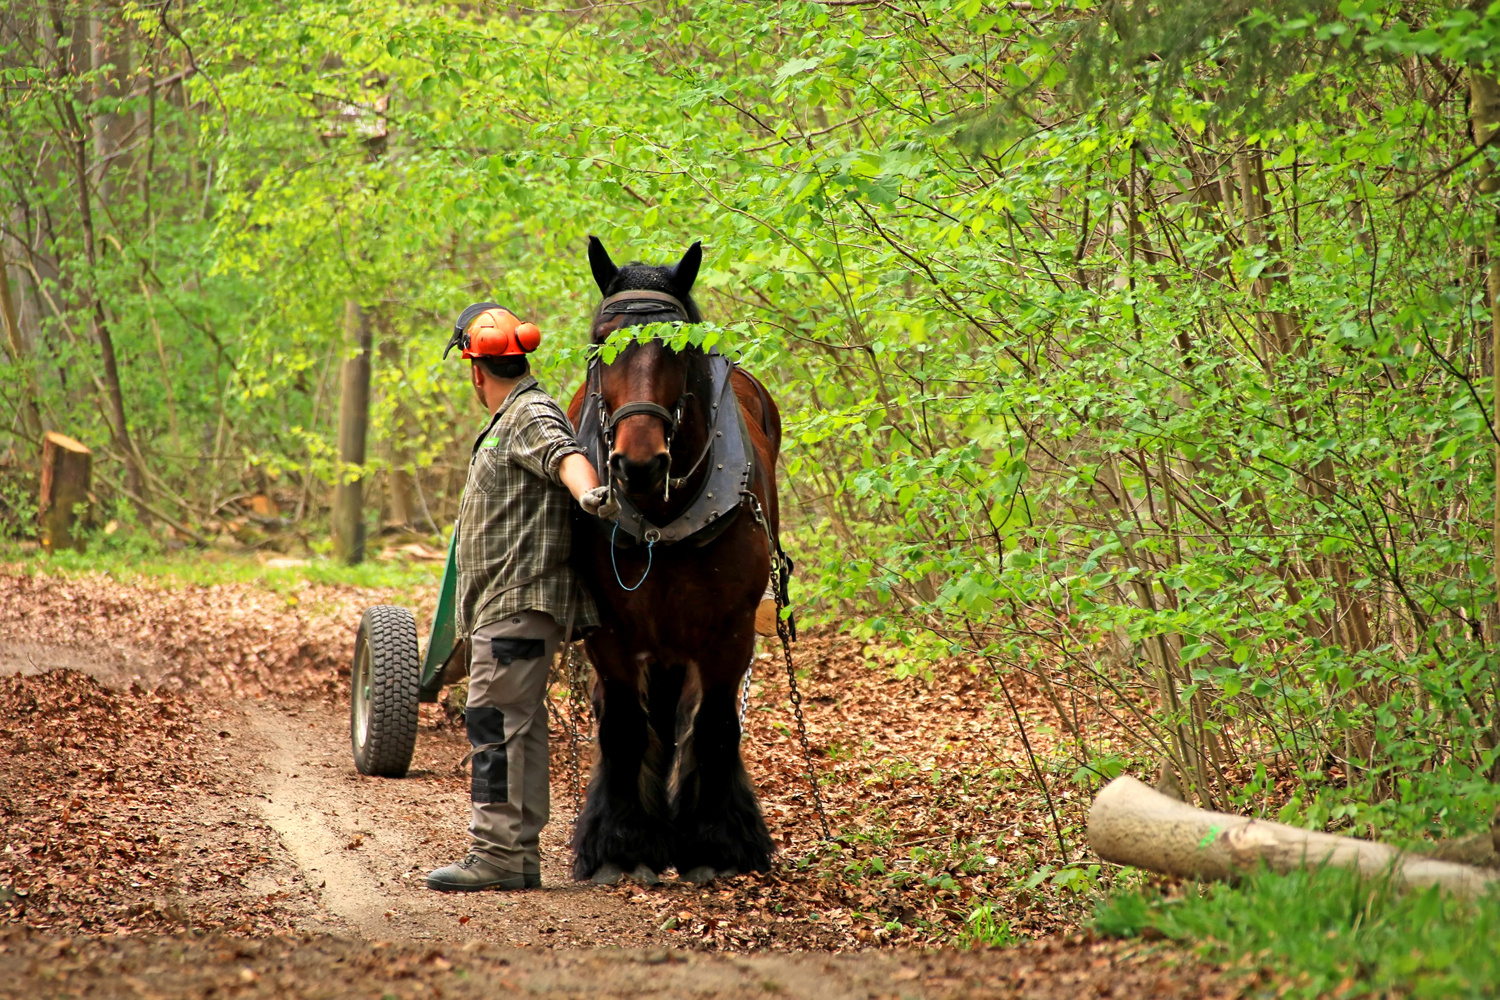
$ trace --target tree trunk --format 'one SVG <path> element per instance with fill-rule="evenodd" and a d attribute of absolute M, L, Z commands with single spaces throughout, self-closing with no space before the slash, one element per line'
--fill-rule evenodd
<path fill-rule="evenodd" d="M 13 362 L 22 372 L 22 396 L 19 404 L 21 429 L 26 438 L 35 445 L 43 434 L 43 425 L 37 400 L 39 394 L 29 363 L 24 339 L 21 334 L 18 312 L 13 295 L 8 263 L 4 254 L 0 251 L 0 321 L 5 326 L 6 342 Z"/>
<path fill-rule="evenodd" d="M 85 545 L 83 537 L 75 532 L 76 508 L 89 503 L 92 455 L 88 448 L 76 440 L 55 432 L 49 432 L 44 435 L 38 513 L 42 531 L 42 545 L 49 553 L 71 547 L 83 552 Z"/>
<path fill-rule="evenodd" d="M 1500 84 L 1494 76 L 1471 68 L 1469 74 L 1471 97 L 1470 102 L 1474 142 L 1481 146 L 1489 142 L 1500 122 Z M 1490 242 L 1487 280 L 1491 313 L 1491 356 L 1496 359 L 1492 381 L 1492 429 L 1500 435 L 1500 247 L 1495 246 L 1494 232 L 1500 230 L 1500 211 L 1497 211 Z M 1500 601 L 1500 489 L 1496 489 L 1496 505 L 1492 517 L 1492 552 L 1498 599 Z M 1481 179 L 1477 188 L 1482 195 L 1493 195 L 1500 190 L 1500 180 L 1487 153 L 1481 156 Z M 1496 482 L 1500 484 L 1500 444 L 1496 444 L 1494 460 Z"/>
<path fill-rule="evenodd" d="M 1103 860 L 1178 876 L 1202 879 L 1229 879 L 1256 871 L 1261 865 L 1280 873 L 1326 866 L 1353 868 L 1374 879 L 1388 876 L 1399 887 L 1422 888 L 1435 885 L 1461 896 L 1480 897 L 1500 885 L 1500 874 L 1464 865 L 1406 853 L 1384 844 L 1298 828 L 1278 823 L 1201 810 L 1167 796 L 1133 778 L 1123 776 L 1112 781 L 1096 797 L 1087 820 L 1090 845 Z"/>
<path fill-rule="evenodd" d="M 346 353 L 351 348 L 355 352 L 344 360 L 342 371 L 338 441 L 340 466 L 332 513 L 335 556 L 351 566 L 364 559 L 365 531 L 363 510 L 363 467 L 366 457 L 366 444 L 369 414 L 371 367 L 370 355 L 372 338 L 369 317 L 353 299 L 346 301 L 345 328 Z"/>
<path fill-rule="evenodd" d="M 97 281 L 98 251 L 92 208 L 89 148 L 93 140 L 92 127 L 86 128 L 69 105 L 63 102 L 62 107 L 72 132 L 74 181 L 79 209 L 83 248 L 88 270 L 81 289 L 89 312 L 92 331 L 99 343 L 106 400 L 108 405 L 113 443 L 126 465 L 126 486 L 135 498 L 138 515 L 143 522 L 150 523 L 150 514 L 146 504 L 148 496 L 142 464 L 129 432 L 115 351 Z M 60 15 L 54 9 L 53 16 L 58 38 L 64 37 Z"/>
<path fill-rule="evenodd" d="M 387 446 L 390 468 L 387 483 L 390 523 L 411 528 L 417 523 L 417 509 L 414 497 L 410 442 L 411 415 L 403 400 L 398 399 L 393 408 L 391 431 L 388 437 Z M 401 365 L 401 353 L 399 345 L 393 337 L 388 335 L 383 338 L 380 350 L 383 363 L 399 369 Z"/>
<path fill-rule="evenodd" d="M 131 153 L 118 151 L 133 129 L 134 113 L 128 116 L 102 110 L 101 99 L 121 97 L 128 89 L 127 82 L 131 73 L 131 51 L 129 31 L 111 16 L 107 7 L 100 5 L 89 17 L 87 31 L 90 67 L 93 72 L 91 91 L 90 119 L 95 161 L 95 189 L 99 204 L 113 206 L 115 187 L 110 175 L 128 172 L 131 166 Z"/>

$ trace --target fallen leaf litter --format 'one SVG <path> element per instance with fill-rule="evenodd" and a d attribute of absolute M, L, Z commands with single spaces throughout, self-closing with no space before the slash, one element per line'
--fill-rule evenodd
<path fill-rule="evenodd" d="M 374 603 L 403 603 L 430 614 L 435 593 L 403 594 L 309 584 L 294 601 L 251 585 L 189 586 L 121 583 L 102 576 L 63 577 L 0 571 L 0 640 L 87 650 L 156 672 L 156 687 L 113 690 L 72 671 L 5 680 L 0 699 L 0 745 L 7 826 L 13 829 L 0 874 L 16 891 L 1 912 L 34 927 L 116 932 L 186 925 L 249 934 L 281 934 L 298 920 L 300 887 L 198 912 L 153 890 L 168 876 L 191 894 L 205 889 L 193 861 L 167 831 L 186 799 L 230 795 L 234 783 L 215 770 L 213 743 L 227 733 L 215 720 L 222 698 L 263 698 L 343 713 L 352 636 L 361 608 Z M 1052 825 L 1013 728 L 986 675 L 957 660 L 934 664 L 931 681 L 903 678 L 850 638 L 815 632 L 796 644 L 809 730 L 839 844 L 817 841 L 800 753 L 791 730 L 784 679 L 762 659 L 746 721 L 745 756 L 781 854 L 775 870 L 697 889 L 672 884 L 650 890 L 626 885 L 606 890 L 632 901 L 681 946 L 703 949 L 849 949 L 946 943 L 961 939 L 984 902 L 1014 939 L 1064 933 L 1079 927 L 1087 898 L 1034 879 L 1040 866 L 1060 863 Z M 1087 798 L 1064 780 L 1061 721 L 1027 674 L 1014 674 L 1011 683 L 1039 756 L 1049 765 L 1072 862 L 1089 862 L 1081 834 Z M 222 866 L 203 861 L 233 881 L 273 862 L 265 843 Z M 554 776 L 567 775 L 566 743 L 554 736 Z M 554 822 L 570 820 L 566 791 L 555 792 Z M 1109 740 L 1109 720 L 1091 719 L 1099 744 Z"/>

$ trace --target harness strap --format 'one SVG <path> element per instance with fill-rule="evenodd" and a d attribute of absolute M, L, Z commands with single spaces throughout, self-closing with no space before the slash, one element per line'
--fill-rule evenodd
<path fill-rule="evenodd" d="M 677 414 L 653 402 L 645 401 L 632 401 L 623 405 L 609 415 L 606 425 L 606 431 L 612 433 L 619 422 L 630 416 L 643 414 L 657 417 L 666 424 L 668 437 L 674 436 L 679 419 Z"/>
<path fill-rule="evenodd" d="M 658 304 L 666 304 L 680 313 L 685 320 L 689 317 L 687 306 L 677 297 L 669 293 L 651 290 L 626 290 L 607 297 L 600 304 L 598 314 L 602 316 L 622 313 L 663 311 Z M 643 305 L 635 306 L 639 302 Z"/>

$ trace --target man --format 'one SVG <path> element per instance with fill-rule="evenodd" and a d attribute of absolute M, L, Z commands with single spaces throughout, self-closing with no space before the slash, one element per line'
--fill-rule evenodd
<path fill-rule="evenodd" d="M 470 679 L 465 719 L 472 752 L 470 851 L 463 860 L 430 873 L 427 887 L 442 891 L 510 890 L 540 887 L 539 835 L 549 816 L 548 725 L 544 701 L 551 660 L 569 622 L 578 629 L 597 624 L 596 610 L 569 565 L 571 504 L 575 497 L 589 512 L 609 517 L 619 510 L 576 441 L 564 412 L 529 373 L 527 354 L 541 342 L 538 328 L 494 303 L 479 303 L 460 314 L 449 349 L 460 345 L 478 399 L 491 416 L 474 444 L 456 530 L 457 633 L 471 638 Z"/>

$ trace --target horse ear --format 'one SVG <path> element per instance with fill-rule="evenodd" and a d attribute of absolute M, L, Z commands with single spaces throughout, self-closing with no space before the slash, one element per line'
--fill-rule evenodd
<path fill-rule="evenodd" d="M 603 295 L 620 272 L 597 236 L 590 235 L 589 239 L 588 254 L 593 276 L 601 293 Z"/>
<path fill-rule="evenodd" d="M 688 249 L 680 260 L 671 270 L 671 281 L 675 294 L 680 298 L 685 298 L 690 293 L 700 268 L 702 257 L 702 248 L 701 241 L 695 241 Z"/>

